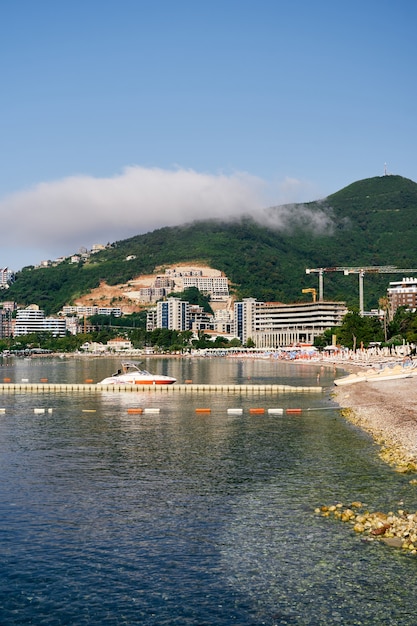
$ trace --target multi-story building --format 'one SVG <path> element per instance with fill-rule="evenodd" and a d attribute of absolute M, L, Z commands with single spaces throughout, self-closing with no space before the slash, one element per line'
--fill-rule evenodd
<path fill-rule="evenodd" d="M 389 303 L 389 308 L 391 319 L 398 307 L 404 306 L 409 310 L 414 312 L 417 308 L 417 278 L 404 278 L 400 281 L 394 281 L 390 282 L 387 291 Z"/>
<path fill-rule="evenodd" d="M 66 332 L 66 324 L 65 319 L 59 318 L 45 318 L 44 311 L 40 309 L 37 305 L 30 305 L 28 308 L 17 310 L 15 323 L 13 331 L 13 335 L 16 336 L 45 332 L 50 332 L 55 336 L 65 336 Z"/>
<path fill-rule="evenodd" d="M 157 303 L 157 328 L 164 328 L 172 330 L 184 331 L 189 329 L 190 325 L 189 316 L 189 310 L 190 304 L 186 301 L 181 300 L 173 297 L 168 299 L 165 301 L 161 301 Z"/>
<path fill-rule="evenodd" d="M 6 338 L 12 336 L 12 312 L 9 310 L 1 307 L 0 312 L 0 338 Z"/>
<path fill-rule="evenodd" d="M 164 298 L 167 294 L 167 289 L 164 287 L 145 287 L 139 289 L 139 300 L 142 302 L 155 302 L 159 299 Z"/>
<path fill-rule="evenodd" d="M 190 329 L 196 332 L 200 331 L 215 330 L 215 320 L 214 315 L 209 313 L 204 310 L 204 308 L 198 305 L 190 305 L 189 311 L 190 323 Z"/>
<path fill-rule="evenodd" d="M 14 321 L 12 317 L 13 312 L 16 310 L 17 306 L 14 301 L 5 301 L 0 304 L 0 338 L 5 338 L 13 336 L 13 327 Z"/>
<path fill-rule="evenodd" d="M 50 317 L 46 317 L 43 321 L 43 331 L 51 333 L 54 337 L 61 336 L 65 336 L 67 331 L 66 322 L 66 318 Z"/>
<path fill-rule="evenodd" d="M 346 303 L 336 302 L 327 302 L 321 301 L 317 302 L 290 304 L 259 302 L 255 299 L 249 298 L 235 304 L 235 333 L 244 344 L 251 338 L 257 348 L 274 348 L 301 343 L 312 344 L 315 338 L 328 329 L 341 324 L 344 316 L 347 312 Z"/>
<path fill-rule="evenodd" d="M 155 307 L 151 309 L 148 309 L 147 313 L 146 328 L 147 331 L 150 332 L 157 328 L 157 308 Z"/>
<path fill-rule="evenodd" d="M 184 289 L 195 287 L 201 292 L 210 295 L 213 300 L 226 299 L 229 297 L 228 279 L 224 276 L 184 276 L 182 280 L 183 280 Z"/>
<path fill-rule="evenodd" d="M 8 289 L 10 284 L 14 281 L 15 276 L 14 272 L 13 272 L 6 267 L 7 268 L 0 268 L 0 289 Z"/>
<path fill-rule="evenodd" d="M 151 331 L 157 328 L 165 328 L 187 330 L 191 330 L 196 333 L 199 331 L 214 331 L 225 334 L 229 334 L 233 331 L 230 312 L 223 310 L 217 311 L 216 315 L 206 312 L 203 307 L 196 305 L 174 298 L 169 298 L 165 303 L 159 302 L 157 307 L 147 310 L 147 331 Z M 181 305 L 175 304 L 181 301 Z M 172 301 L 171 304 L 166 304 Z"/>
<path fill-rule="evenodd" d="M 45 317 L 44 311 L 40 309 L 37 305 L 31 305 L 26 308 L 17 310 L 15 324 L 13 334 L 16 336 L 42 332 L 44 329 L 43 325 Z"/>
<path fill-rule="evenodd" d="M 104 315 L 118 317 L 122 316 L 122 311 L 120 307 L 102 307 L 95 305 L 91 306 L 63 306 L 61 313 L 63 315 L 75 315 L 78 317 L 82 317 L 84 316 L 89 317 L 95 315 Z"/>

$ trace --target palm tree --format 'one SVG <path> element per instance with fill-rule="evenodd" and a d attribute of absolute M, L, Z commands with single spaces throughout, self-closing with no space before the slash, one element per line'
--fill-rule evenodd
<path fill-rule="evenodd" d="M 383 321 L 384 333 L 384 337 L 385 343 L 387 340 L 387 318 L 390 318 L 390 302 L 388 297 L 385 296 L 380 298 L 378 302 L 380 308 L 383 312 Z"/>

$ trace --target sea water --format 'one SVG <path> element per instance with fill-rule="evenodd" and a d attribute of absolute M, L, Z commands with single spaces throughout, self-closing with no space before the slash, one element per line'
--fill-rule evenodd
<path fill-rule="evenodd" d="M 367 435 L 345 421 L 331 399 L 334 370 L 313 365 L 246 359 L 149 359 L 144 365 L 150 370 L 197 383 L 275 383 L 306 386 L 322 384 L 324 393 L 248 394 L 150 391 L 143 393 L 20 393 L 0 395 L 0 437 L 0 624 L 73 625 L 284 625 L 346 624 L 412 626 L 417 623 L 415 592 L 417 559 L 377 542 L 368 543 L 353 532 L 351 525 L 317 516 L 313 510 L 322 504 L 360 500 L 371 510 L 417 509 L 416 487 L 409 484 L 410 477 L 398 474 L 379 460 L 377 447 Z M 117 369 L 118 363 L 109 359 L 14 359 L 3 364 L 0 374 L 15 381 L 83 382 L 87 379 L 99 380 Z M 152 408 L 159 412 L 138 414 L 127 413 L 133 407 Z M 284 408 L 283 415 L 268 414 L 268 408 Z M 286 414 L 285 408 L 302 408 L 302 413 Z M 249 413 L 253 407 L 266 409 L 264 414 Z M 227 413 L 230 408 L 242 408 L 242 414 Z M 200 413 L 195 410 L 204 407 L 211 412 Z"/>

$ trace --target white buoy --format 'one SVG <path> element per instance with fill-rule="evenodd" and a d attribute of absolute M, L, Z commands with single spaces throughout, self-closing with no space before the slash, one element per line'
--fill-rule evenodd
<path fill-rule="evenodd" d="M 284 411 L 283 408 L 269 408 L 268 411 L 269 415 L 270 414 L 282 415 Z"/>
<path fill-rule="evenodd" d="M 43 414 L 45 413 L 45 409 L 43 408 L 34 408 L 34 413 L 37 414 Z"/>
<path fill-rule="evenodd" d="M 156 414 L 160 412 L 160 408 L 144 408 L 143 411 L 144 414 Z"/>
<path fill-rule="evenodd" d="M 243 409 L 241 408 L 228 408 L 227 411 L 228 414 L 234 414 L 239 415 L 243 414 Z"/>

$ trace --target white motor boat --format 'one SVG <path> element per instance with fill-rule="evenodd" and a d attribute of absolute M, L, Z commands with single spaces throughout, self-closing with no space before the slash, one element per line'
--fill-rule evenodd
<path fill-rule="evenodd" d="M 176 382 L 175 378 L 163 375 L 152 374 L 146 370 L 140 369 L 134 362 L 123 362 L 120 369 L 115 373 L 99 382 L 98 385 L 165 385 L 172 384 Z"/>

